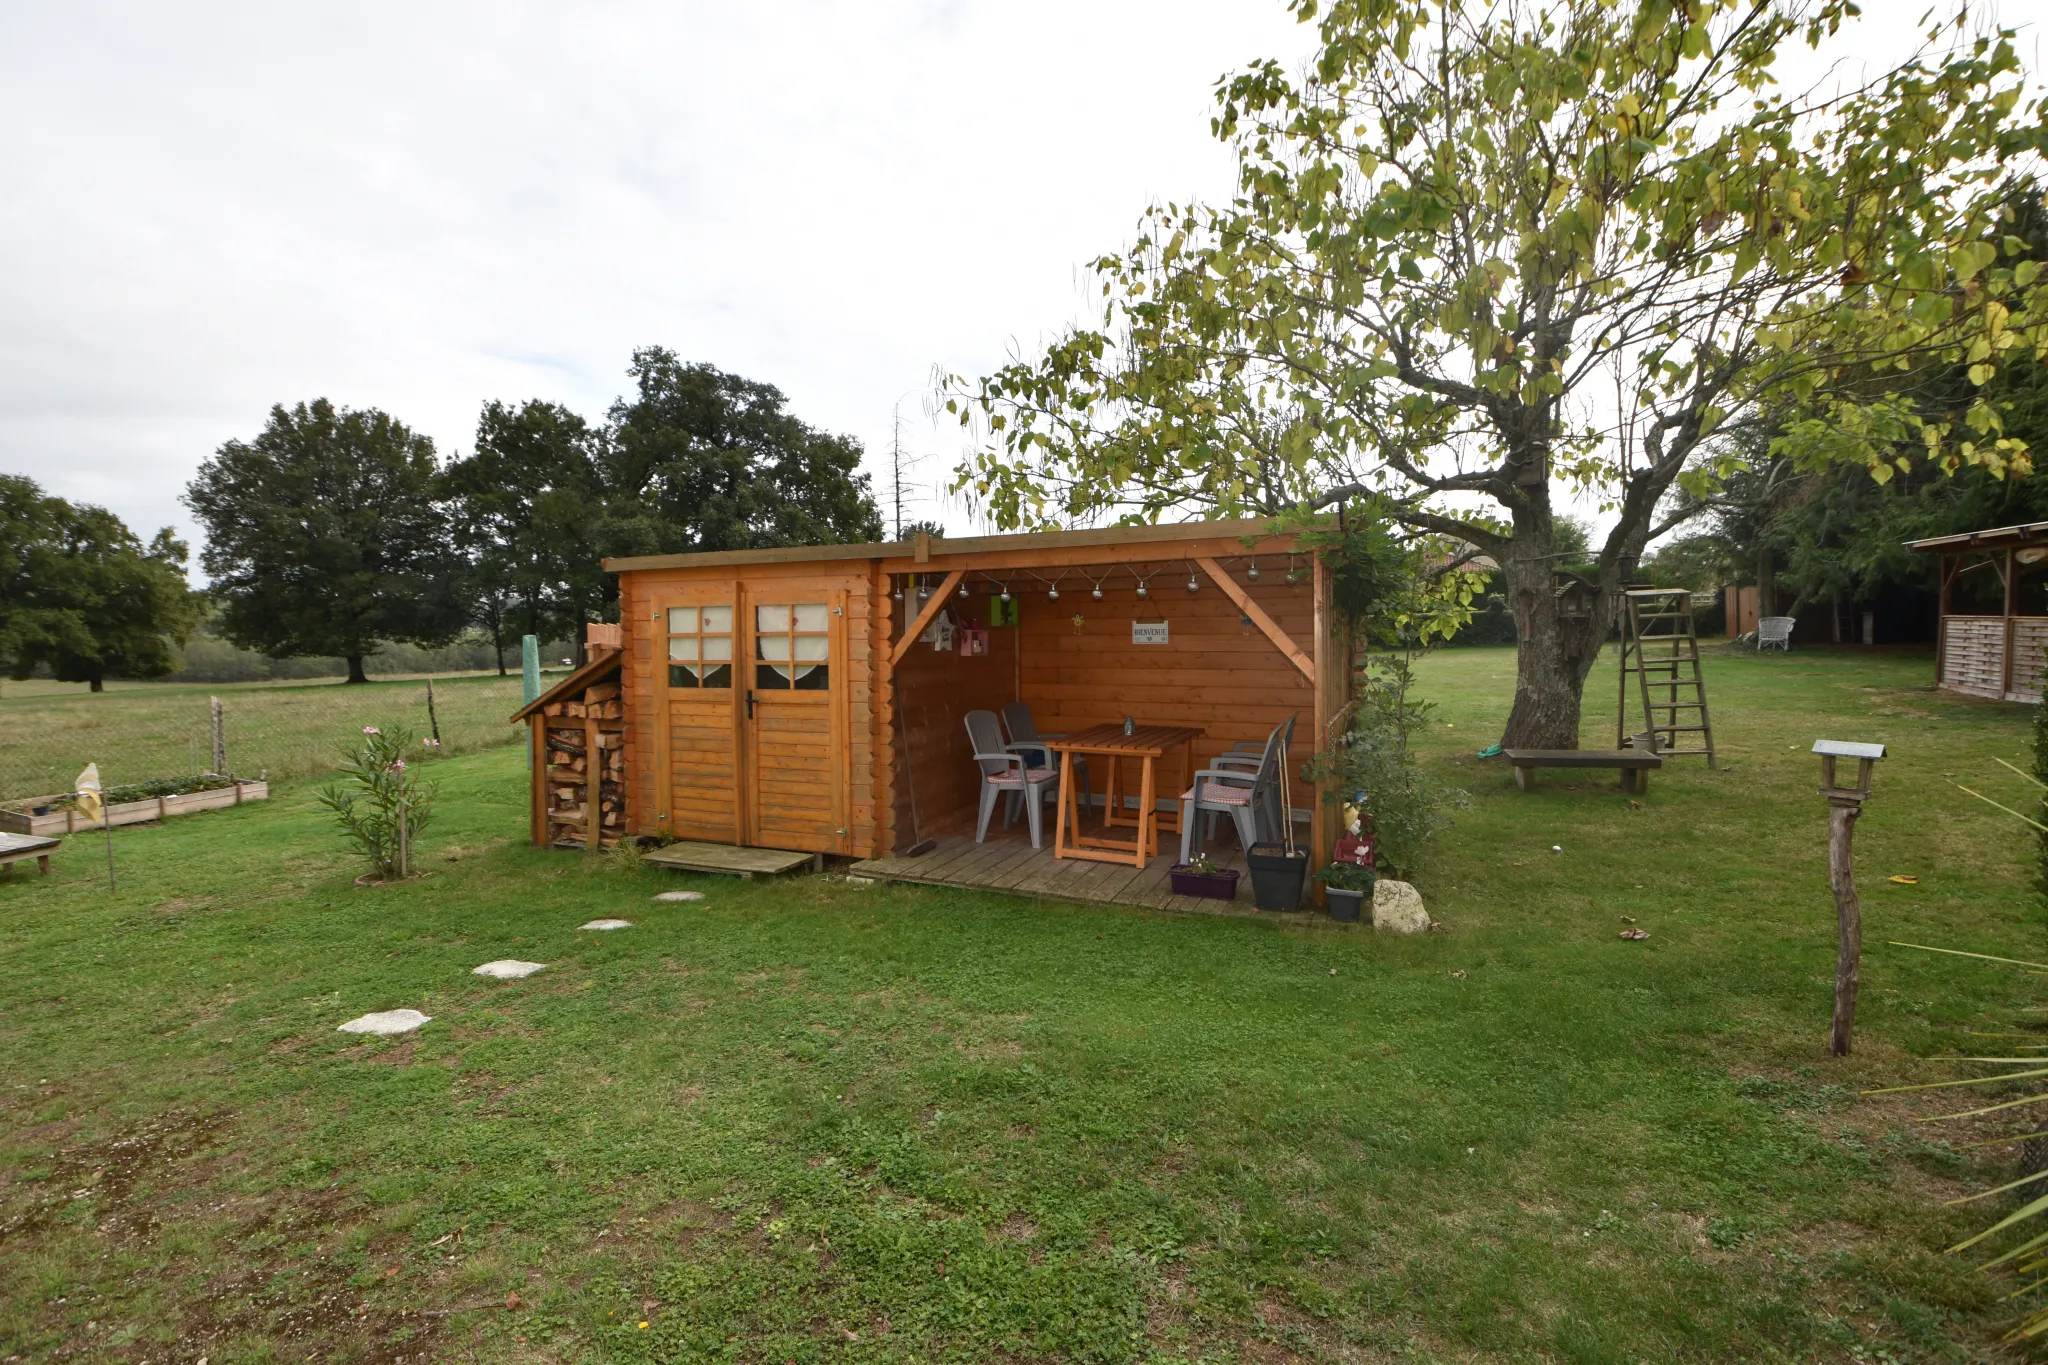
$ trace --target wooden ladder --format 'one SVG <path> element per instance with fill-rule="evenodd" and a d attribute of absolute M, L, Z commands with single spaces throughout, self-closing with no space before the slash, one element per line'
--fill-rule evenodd
<path fill-rule="evenodd" d="M 1629 677 L 1635 674 L 1645 722 L 1642 730 L 1650 734 L 1657 753 L 1667 756 L 1704 755 L 1710 769 L 1714 766 L 1713 737 L 1689 592 L 1683 589 L 1632 588 L 1624 590 L 1617 721 L 1617 748 L 1628 741 Z M 1699 737 L 1684 747 L 1679 746 L 1680 735 Z"/>

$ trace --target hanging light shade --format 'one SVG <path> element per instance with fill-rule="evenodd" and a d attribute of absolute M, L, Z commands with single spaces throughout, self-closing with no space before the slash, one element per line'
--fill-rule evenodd
<path fill-rule="evenodd" d="M 1011 594 L 1006 584 L 1004 584 L 1000 593 L 1000 601 L 1007 602 L 1011 600 Z"/>
<path fill-rule="evenodd" d="M 920 602 L 927 600 L 930 595 L 930 589 L 929 585 L 920 579 L 918 587 L 918 598 Z"/>
<path fill-rule="evenodd" d="M 1198 592 L 1199 588 L 1199 579 L 1192 571 L 1190 577 L 1187 583 L 1187 589 L 1190 594 L 1194 594 Z"/>
<path fill-rule="evenodd" d="M 1049 587 L 1049 599 L 1056 601 L 1059 599 L 1060 595 L 1057 583 L 1056 582 Z"/>
<path fill-rule="evenodd" d="M 1249 562 L 1246 575 L 1248 581 L 1256 582 L 1259 578 L 1260 572 L 1255 559 Z"/>
<path fill-rule="evenodd" d="M 899 582 L 892 594 L 893 599 L 900 602 L 904 600 L 905 594 Z"/>
<path fill-rule="evenodd" d="M 1092 592 L 1092 597 L 1096 600 L 1101 600 L 1104 595 L 1102 586 L 1100 582 L 1096 582 L 1093 587 Z"/>
<path fill-rule="evenodd" d="M 957 592 L 957 596 L 965 600 L 969 595 L 969 590 L 963 577 Z"/>
<path fill-rule="evenodd" d="M 1136 595 L 1140 600 L 1148 599 L 1149 595 L 1148 585 L 1145 580 L 1140 580 L 1137 585 L 1136 590 Z"/>

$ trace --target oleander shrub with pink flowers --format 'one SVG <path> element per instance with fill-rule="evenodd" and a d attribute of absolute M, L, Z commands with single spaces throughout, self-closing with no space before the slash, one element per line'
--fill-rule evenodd
<path fill-rule="evenodd" d="M 437 784 L 422 777 L 420 759 L 429 752 L 408 728 L 365 726 L 359 739 L 342 744 L 339 777 L 321 790 L 320 801 L 334 812 L 351 845 L 371 861 L 379 878 L 389 879 L 409 875 L 420 837 L 429 826 Z"/>

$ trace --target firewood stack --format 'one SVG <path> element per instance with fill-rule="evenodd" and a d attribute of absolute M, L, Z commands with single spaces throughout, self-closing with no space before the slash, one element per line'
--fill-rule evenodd
<path fill-rule="evenodd" d="M 596 804 L 599 847 L 614 847 L 624 832 L 626 820 L 625 791 L 624 713 L 618 682 L 594 683 L 582 691 L 581 699 L 559 698 L 544 706 L 547 842 L 556 846 L 587 847 L 590 810 Z"/>

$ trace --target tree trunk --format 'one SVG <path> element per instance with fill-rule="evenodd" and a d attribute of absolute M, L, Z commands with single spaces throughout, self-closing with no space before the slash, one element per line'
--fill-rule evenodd
<path fill-rule="evenodd" d="M 346 680 L 347 684 L 367 684 L 369 680 L 364 669 L 364 656 L 360 654 L 347 655 L 348 675 Z"/>
<path fill-rule="evenodd" d="M 1760 621 L 1763 617 L 1779 615 L 1776 609 L 1775 580 L 1773 559 L 1770 547 L 1766 544 L 1759 547 L 1757 562 L 1757 614 Z"/>
<path fill-rule="evenodd" d="M 498 674 L 501 678 L 507 676 L 507 669 L 502 638 L 494 632 L 493 639 Z"/>
<path fill-rule="evenodd" d="M 1540 497 L 1516 512 L 1513 538 L 1503 573 L 1517 627 L 1518 647 L 1515 700 L 1501 742 L 1505 748 L 1578 749 L 1584 685 L 1611 624 L 1615 571 L 1606 571 L 1590 605 L 1591 616 L 1567 617 L 1568 600 L 1558 595 L 1553 521 L 1545 498 Z"/>
<path fill-rule="evenodd" d="M 102 678 L 98 676 L 94 676 L 89 681 L 89 691 L 92 693 L 100 693 L 104 691 Z"/>

